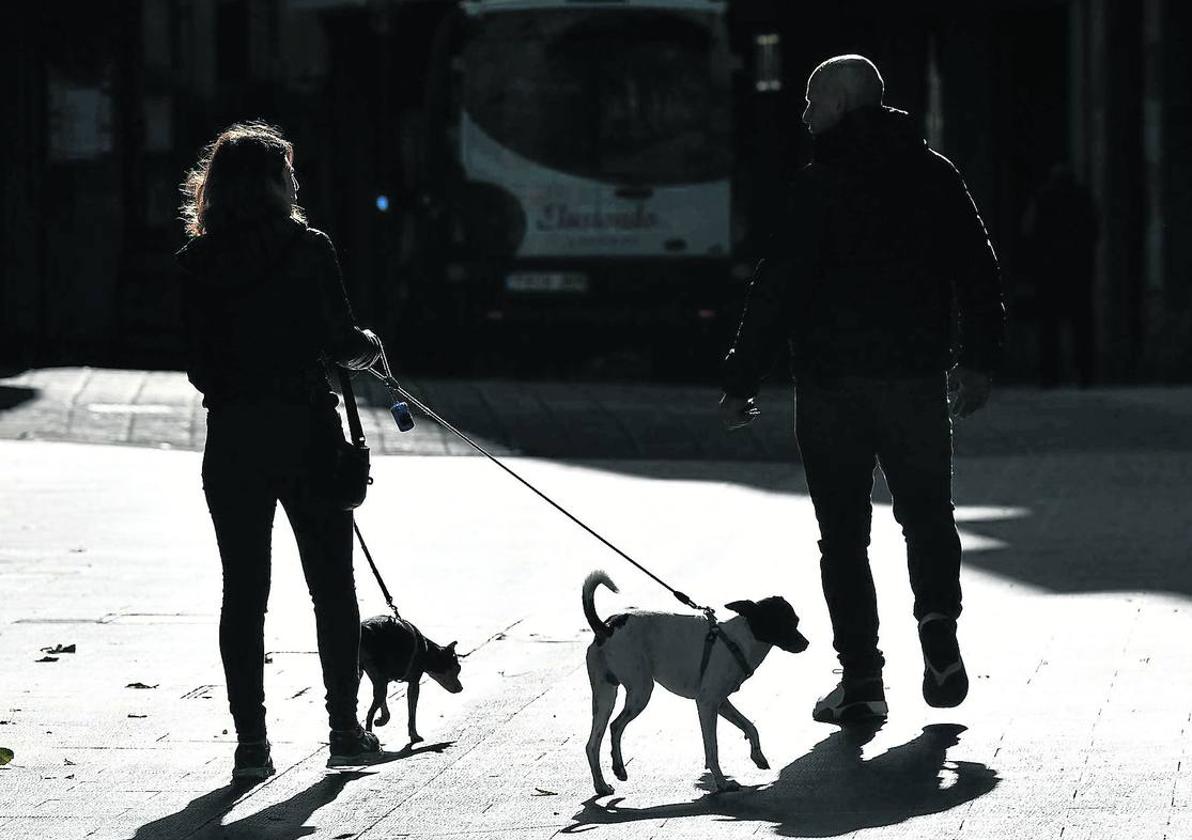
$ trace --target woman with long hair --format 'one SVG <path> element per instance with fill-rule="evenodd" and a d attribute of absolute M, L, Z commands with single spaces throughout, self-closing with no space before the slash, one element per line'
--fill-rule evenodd
<path fill-rule="evenodd" d="M 187 372 L 208 411 L 202 480 L 222 562 L 223 586 L 219 641 L 230 707 L 237 734 L 233 779 L 262 779 L 274 772 L 266 730 L 263 682 L 264 620 L 270 585 L 271 530 L 277 503 L 283 506 L 293 530 L 314 608 L 330 730 L 330 765 L 366 762 L 381 751 L 377 738 L 360 727 L 357 716 L 359 621 L 352 566 L 352 515 L 331 501 L 323 489 L 344 436 L 325 368 L 329 362 L 355 371 L 372 366 L 383 349 L 372 331 L 358 329 L 346 297 L 334 247 L 326 234 L 307 226 L 298 198 L 292 146 L 275 127 L 259 122 L 232 124 L 207 147 L 184 183 L 182 212 L 190 240 L 176 255 L 183 272 L 183 319 L 189 350 Z"/>

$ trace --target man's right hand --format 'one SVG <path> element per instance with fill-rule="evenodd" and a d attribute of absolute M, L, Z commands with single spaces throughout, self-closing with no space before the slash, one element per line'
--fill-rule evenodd
<path fill-rule="evenodd" d="M 744 427 L 754 420 L 760 413 L 760 409 L 756 406 L 753 398 L 746 398 L 734 397 L 724 393 L 719 403 L 721 420 L 726 430 L 732 431 Z"/>
<path fill-rule="evenodd" d="M 987 403 L 992 391 L 992 377 L 987 373 L 959 366 L 950 372 L 948 383 L 950 410 L 953 417 L 962 418 L 969 416 Z"/>

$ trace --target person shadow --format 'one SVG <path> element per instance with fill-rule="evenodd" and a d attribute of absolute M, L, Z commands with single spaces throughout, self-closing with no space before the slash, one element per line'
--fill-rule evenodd
<path fill-rule="evenodd" d="M 315 812 L 334 801 L 349 783 L 374 774 L 358 769 L 328 773 L 320 780 L 284 800 L 231 823 L 223 824 L 222 819 L 237 804 L 263 785 L 251 782 L 234 782 L 195 798 L 179 811 L 140 826 L 130 840 L 176 840 L 183 837 L 195 840 L 294 840 L 314 834 L 319 829 L 305 824 Z M 408 745 L 399 751 L 383 751 L 380 759 L 370 763 L 370 767 L 408 758 L 426 752 L 441 752 L 451 746 L 452 741 L 418 746 Z"/>
<path fill-rule="evenodd" d="M 711 792 L 711 775 L 705 774 L 700 785 L 710 792 L 693 801 L 640 808 L 621 808 L 622 798 L 615 798 L 602 806 L 590 798 L 563 833 L 579 833 L 599 825 L 711 815 L 717 815 L 731 820 L 774 823 L 777 835 L 796 837 L 835 837 L 867 828 L 895 825 L 913 817 L 943 812 L 991 792 L 1000 781 L 996 771 L 977 762 L 947 762 L 947 750 L 959 743 L 963 724 L 929 724 L 917 737 L 870 760 L 863 760 L 863 747 L 874 738 L 885 722 L 844 726 L 781 770 L 775 783 L 724 795 Z"/>

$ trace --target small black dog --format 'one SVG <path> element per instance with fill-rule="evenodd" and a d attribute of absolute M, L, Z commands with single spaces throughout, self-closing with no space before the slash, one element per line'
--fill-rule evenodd
<path fill-rule="evenodd" d="M 456 642 L 441 646 L 427 638 L 409 621 L 388 615 L 379 615 L 361 621 L 360 670 L 368 675 L 373 685 L 373 700 L 366 719 L 366 729 L 372 731 L 374 715 L 380 710 L 375 725 L 384 726 L 391 719 L 387 704 L 387 688 L 390 681 L 408 682 L 408 731 L 411 744 L 422 741 L 416 730 L 416 710 L 419 694 L 419 684 L 424 672 L 452 694 L 463 690 L 459 678 L 461 666 L 455 650 Z"/>

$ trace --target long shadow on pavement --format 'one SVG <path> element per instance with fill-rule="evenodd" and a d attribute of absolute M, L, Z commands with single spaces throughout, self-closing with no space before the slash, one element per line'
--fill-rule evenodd
<path fill-rule="evenodd" d="M 0 385 L 0 411 L 8 410 L 19 406 L 36 398 L 39 392 L 35 389 L 23 387 Z"/>
<path fill-rule="evenodd" d="M 329 775 L 287 799 L 230 824 L 221 824 L 220 819 L 253 788 L 231 784 L 200 796 L 190 802 L 183 810 L 143 825 L 136 832 L 131 840 L 182 840 L 186 838 L 219 838 L 223 840 L 296 840 L 314 833 L 315 829 L 305 824 L 314 812 L 335 800 L 347 784 L 370 774 L 359 772 L 346 772 Z"/>
<path fill-rule="evenodd" d="M 1145 591 L 1192 597 L 1192 564 L 1188 563 L 1187 503 L 1185 490 L 1192 475 L 1192 448 L 1155 453 L 1138 451 L 1123 456 L 1064 453 L 1051 457 L 1028 455 L 957 463 L 954 490 L 960 531 L 996 541 L 986 547 L 965 549 L 964 564 L 1057 593 Z M 577 466 L 644 478 L 742 486 L 790 497 L 790 505 L 812 506 L 802 468 L 796 463 L 601 461 L 572 461 Z M 890 506 L 891 498 L 879 471 L 875 476 L 873 503 Z M 707 525 L 709 538 L 723 539 L 723 526 Z M 802 549 L 814 557 L 817 547 L 810 538 Z M 659 487 L 659 499 L 665 498 L 666 489 Z M 804 562 L 791 555 L 789 562 Z"/>
<path fill-rule="evenodd" d="M 863 760 L 862 750 L 882 726 L 857 726 L 839 729 L 782 770 L 775 782 L 765 787 L 728 794 L 710 793 L 693 801 L 640 808 L 621 808 L 619 797 L 602 806 L 590 801 L 563 832 L 580 833 L 598 825 L 713 815 L 733 821 L 772 823 L 778 835 L 796 837 L 834 837 L 873 827 L 895 825 L 913 817 L 946 811 L 991 792 L 1000 781 L 996 771 L 978 762 L 947 762 L 947 750 L 957 744 L 965 727 L 954 723 L 927 726 L 919 736 L 870 760 Z"/>

